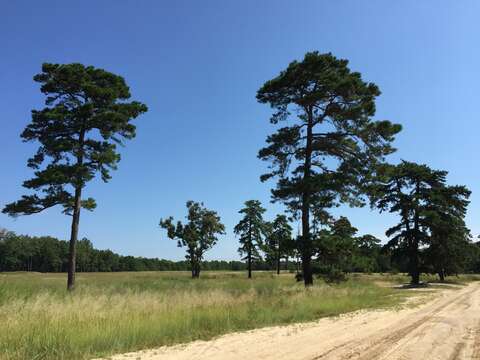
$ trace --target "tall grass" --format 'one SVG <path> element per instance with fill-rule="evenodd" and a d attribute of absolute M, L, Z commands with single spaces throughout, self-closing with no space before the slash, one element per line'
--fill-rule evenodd
<path fill-rule="evenodd" d="M 375 282 L 364 277 L 352 277 L 347 283 L 331 286 L 320 282 L 306 291 L 301 283 L 296 283 L 291 274 L 277 277 L 267 273 L 257 274 L 253 280 L 246 280 L 243 273 L 205 272 L 199 280 L 191 280 L 186 273 L 145 273 L 113 273 L 79 274 L 77 288 L 73 294 L 65 293 L 64 274 L 0 274 L 0 359 L 84 359 L 111 354 L 199 339 L 206 339 L 229 332 L 277 324 L 306 321 L 359 309 L 389 306 L 397 303 L 405 296 L 406 292 L 376 285 Z"/>

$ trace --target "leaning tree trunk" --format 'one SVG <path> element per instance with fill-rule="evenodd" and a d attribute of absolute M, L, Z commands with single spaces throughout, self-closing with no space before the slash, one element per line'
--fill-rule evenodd
<path fill-rule="evenodd" d="M 77 182 L 75 185 L 75 191 L 73 212 L 72 217 L 71 234 L 69 246 L 68 272 L 67 281 L 67 290 L 72 291 L 75 286 L 76 258 L 76 245 L 78 237 L 79 224 L 80 218 L 82 189 L 83 183 L 81 175 L 78 175 Z M 77 159 L 77 165 L 80 170 L 83 166 L 85 129 L 82 128 L 79 135 L 78 152 L 76 155 Z"/>
<path fill-rule="evenodd" d="M 79 222 L 80 218 L 81 202 L 81 194 L 82 190 L 81 186 L 77 186 L 75 193 L 73 214 L 72 218 L 71 233 L 69 245 L 68 271 L 67 282 L 67 290 L 72 291 L 75 285 L 76 259 L 76 243 L 78 238 Z"/>
<path fill-rule="evenodd" d="M 307 110 L 308 117 L 307 132 L 305 153 L 304 174 L 304 188 L 302 196 L 302 246 L 301 250 L 302 254 L 302 263 L 304 283 L 306 287 L 313 285 L 313 279 L 311 265 L 311 255 L 310 232 L 310 204 L 311 188 L 310 184 L 311 162 L 312 151 L 313 129 L 313 116 L 312 109 Z"/>

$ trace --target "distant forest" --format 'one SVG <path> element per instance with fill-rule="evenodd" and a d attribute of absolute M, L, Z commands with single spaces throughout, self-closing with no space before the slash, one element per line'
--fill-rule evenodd
<path fill-rule="evenodd" d="M 0 271 L 66 272 L 68 268 L 68 241 L 60 240 L 50 236 L 32 237 L 0 229 Z M 91 241 L 85 238 L 78 242 L 77 253 L 77 271 L 82 272 L 153 271 L 191 271 L 191 265 L 188 260 L 176 261 L 163 259 L 128 256 L 119 255 L 110 250 L 103 250 L 95 249 Z M 342 272 L 408 272 L 408 255 L 402 251 L 392 250 L 388 245 L 381 245 L 378 241 L 364 241 L 372 236 L 354 238 L 355 246 L 343 254 L 341 263 L 336 257 L 335 262 Z M 463 253 L 468 253 L 461 265 L 455 270 L 459 272 L 472 273 L 480 273 L 480 242 L 469 243 L 469 250 L 465 249 Z M 244 261 L 206 260 L 202 262 L 202 270 L 244 271 L 248 268 Z M 282 260 L 281 271 L 297 272 L 301 271 L 300 259 L 296 255 Z M 267 256 L 257 260 L 252 264 L 253 270 L 276 270 L 276 263 Z M 422 271 L 428 273 L 435 273 L 434 269 L 429 266 L 427 251 L 422 251 Z M 323 268 L 327 265 L 317 261 L 314 265 L 315 272 L 319 275 L 325 272 Z"/>
<path fill-rule="evenodd" d="M 47 272 L 66 272 L 68 268 L 68 259 L 69 245 L 67 241 L 57 239 L 49 236 L 35 237 L 20 235 L 10 232 L 0 232 L 0 271 L 24 271 Z M 77 253 L 77 271 L 84 272 L 107 272 L 130 271 L 185 271 L 190 270 L 190 263 L 186 261 L 176 261 L 154 258 L 149 258 L 119 255 L 110 250 L 99 250 L 94 248 L 91 241 L 87 239 L 83 239 L 78 242 Z M 246 270 L 245 263 L 238 261 L 203 261 L 204 270 Z M 266 264 L 257 264 L 257 270 L 264 269 Z"/>

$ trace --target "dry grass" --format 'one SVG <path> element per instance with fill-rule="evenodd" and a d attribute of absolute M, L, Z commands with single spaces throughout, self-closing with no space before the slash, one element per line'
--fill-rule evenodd
<path fill-rule="evenodd" d="M 318 281 L 313 288 L 306 290 L 288 274 L 279 277 L 266 273 L 257 274 L 253 280 L 247 280 L 244 273 L 205 273 L 201 279 L 191 280 L 186 273 L 140 273 L 80 274 L 77 289 L 72 295 L 64 291 L 64 274 L 0 274 L 0 321 L 2 328 L 0 335 L 0 359 L 87 359 L 95 357 L 199 339 L 206 339 L 229 332 L 271 325 L 307 321 L 359 309 L 391 306 L 399 303 L 409 292 L 376 285 L 377 277 L 353 276 L 347 283 L 331 286 Z M 391 281 L 383 276 L 382 281 Z"/>

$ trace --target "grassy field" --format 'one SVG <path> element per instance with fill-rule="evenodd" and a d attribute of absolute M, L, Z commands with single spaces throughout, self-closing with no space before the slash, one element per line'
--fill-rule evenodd
<path fill-rule="evenodd" d="M 79 274 L 76 292 L 68 295 L 65 290 L 65 274 L 15 273 L 0 273 L 0 359 L 87 359 L 95 357 L 199 339 L 206 339 L 229 332 L 265 326 L 306 321 L 360 309 L 394 306 L 407 296 L 410 292 L 377 285 L 381 283 L 391 283 L 407 281 L 405 276 L 351 276 L 347 282 L 337 285 L 328 285 L 319 280 L 312 289 L 305 290 L 302 283 L 296 283 L 291 273 L 278 276 L 267 273 L 256 273 L 253 280 L 246 279 L 244 273 L 215 272 L 204 272 L 199 280 L 191 280 L 188 273 L 174 272 L 139 272 L 135 273 L 93 273 Z"/>

